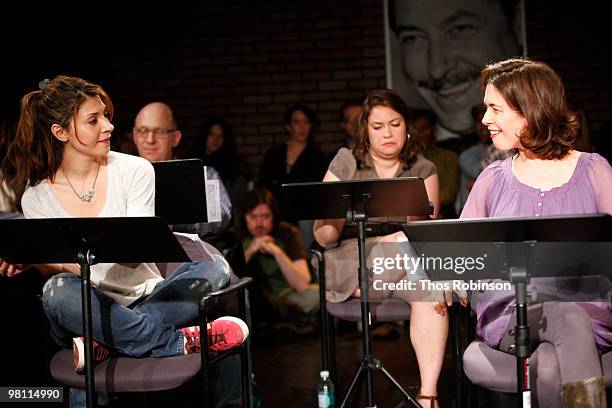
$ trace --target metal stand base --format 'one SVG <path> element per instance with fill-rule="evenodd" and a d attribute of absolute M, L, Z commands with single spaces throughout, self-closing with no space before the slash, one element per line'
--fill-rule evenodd
<path fill-rule="evenodd" d="M 367 395 L 367 408 L 374 408 L 372 371 L 381 371 L 387 378 L 402 394 L 414 407 L 421 408 L 421 405 L 413 398 L 409 394 L 383 367 L 381 361 L 372 355 L 370 328 L 370 323 L 371 319 L 369 307 L 368 293 L 369 289 L 368 278 L 366 271 L 365 225 L 367 217 L 363 211 L 348 210 L 347 221 L 356 223 L 358 228 L 359 270 L 359 281 L 361 293 L 361 321 L 363 328 L 362 336 L 363 344 L 363 358 L 355 374 L 340 406 L 341 408 L 345 407 L 358 382 L 360 383 L 359 392 L 365 379 Z M 355 399 L 359 400 L 360 391 Z M 363 196 L 364 201 L 367 200 L 367 196 Z"/>
<path fill-rule="evenodd" d="M 363 384 L 364 376 L 370 382 L 368 388 L 371 392 L 371 371 L 380 371 L 394 386 L 412 406 L 419 408 L 423 408 L 392 376 L 382 365 L 382 361 L 371 355 L 364 357 L 361 361 L 340 406 L 341 408 L 345 407 L 354 391 L 357 390 L 354 400 L 355 404 L 359 398 Z M 370 408 L 374 408 L 377 406 L 369 399 L 367 407 Z M 370 398 L 371 394 L 367 396 Z"/>

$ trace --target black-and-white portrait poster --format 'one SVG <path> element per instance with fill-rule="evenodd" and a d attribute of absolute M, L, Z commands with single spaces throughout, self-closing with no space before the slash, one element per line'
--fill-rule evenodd
<path fill-rule="evenodd" d="M 410 107 L 433 110 L 437 117 L 436 139 L 442 140 L 473 132 L 472 107 L 482 103 L 482 93 L 480 85 L 480 71 L 486 64 L 517 56 L 526 55 L 526 47 L 522 0 L 384 0 L 387 74 L 387 86 L 398 92 Z"/>

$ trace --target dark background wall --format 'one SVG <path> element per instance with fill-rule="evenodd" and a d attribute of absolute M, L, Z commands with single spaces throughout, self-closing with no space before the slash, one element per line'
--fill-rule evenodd
<path fill-rule="evenodd" d="M 36 88 L 38 81 L 61 73 L 80 76 L 103 85 L 114 100 L 117 113 L 115 123 L 121 127 L 130 127 L 136 112 L 144 104 L 153 100 L 163 100 L 172 104 L 189 143 L 205 117 L 215 114 L 225 116 L 235 128 L 241 153 L 255 175 L 263 153 L 271 144 L 285 140 L 280 116 L 289 103 L 303 100 L 318 110 L 321 123 L 317 139 L 328 152 L 339 139 L 337 111 L 342 101 L 351 97 L 362 97 L 369 89 L 385 86 L 385 69 L 382 0 L 226 0 L 221 2 L 200 1 L 198 6 L 173 2 L 158 9 L 127 10 L 107 2 L 82 3 L 68 11 L 29 2 L 0 6 L 0 117 L 17 115 L 19 96 Z M 594 137 L 604 121 L 612 120 L 612 55 L 609 43 L 609 25 L 599 3 L 591 0 L 565 4 L 551 0 L 526 0 L 529 55 L 550 63 L 565 79 L 571 103 L 585 112 Z M 0 364 L 0 385 L 35 385 L 43 382 L 44 367 L 33 367 L 34 362 L 46 361 L 37 337 L 26 334 L 42 324 L 34 289 L 42 285 L 16 280 L 13 286 L 0 286 L 0 319 L 12 333 L 21 333 L 21 350 L 28 350 L 30 365 L 21 360 L 12 364 Z M 15 336 L 2 336 L 0 350 L 14 350 Z"/>
<path fill-rule="evenodd" d="M 317 139 L 323 149 L 332 150 L 338 135 L 337 112 L 343 100 L 364 95 L 367 90 L 385 86 L 384 38 L 382 28 L 382 3 L 377 1 L 355 1 L 321 2 L 264 0 L 255 2 L 228 2 L 224 5 L 208 6 L 190 21 L 191 27 L 185 27 L 181 44 L 172 50 L 124 55 L 110 67 L 108 75 L 114 89 L 113 98 L 131 116 L 143 102 L 159 98 L 166 100 L 178 113 L 181 125 L 192 136 L 207 115 L 222 115 L 233 125 L 240 151 L 254 172 L 266 148 L 275 143 L 287 139 L 282 124 L 282 114 L 289 104 L 302 101 L 312 106 L 317 111 L 320 123 Z"/>
<path fill-rule="evenodd" d="M 588 128 L 591 134 L 591 139 L 597 141 L 599 137 L 612 138 L 612 134 L 603 134 L 598 132 L 603 122 L 612 121 L 612 59 L 608 15 L 600 10 L 600 4 L 591 0 L 563 4 L 550 0 L 539 1 L 525 0 L 527 8 L 527 25 L 528 52 L 531 57 L 547 62 L 560 74 L 565 83 L 568 99 L 575 109 L 581 109 L 586 116 Z"/>
<path fill-rule="evenodd" d="M 368 90 L 386 86 L 382 0 L 291 1 L 279 0 L 227 0 L 223 2 L 201 2 L 197 5 L 172 4 L 162 8 L 135 11 L 81 7 L 68 13 L 49 10 L 16 10 L 4 15 L 21 25 L 21 30 L 2 28 L 5 74 L 0 82 L 0 106 L 3 112 L 16 112 L 19 95 L 35 88 L 40 79 L 62 73 L 81 76 L 101 84 L 110 94 L 116 106 L 115 125 L 129 128 L 138 109 L 148 101 L 163 100 L 173 107 L 186 139 L 180 152 L 185 152 L 205 118 L 211 115 L 224 115 L 234 128 L 240 152 L 255 176 L 266 148 L 286 138 L 282 125 L 282 113 L 290 103 L 303 101 L 317 110 L 321 123 L 316 137 L 323 150 L 330 151 L 339 143 L 338 110 L 343 100 L 365 95 Z M 612 118 L 612 61 L 605 24 L 594 0 L 583 1 L 580 8 L 548 0 L 526 0 L 527 37 L 530 56 L 550 63 L 566 82 L 570 102 L 586 114 L 592 136 L 596 137 L 601 123 Z M 26 40 L 20 37 L 25 29 L 38 33 L 38 39 Z"/>

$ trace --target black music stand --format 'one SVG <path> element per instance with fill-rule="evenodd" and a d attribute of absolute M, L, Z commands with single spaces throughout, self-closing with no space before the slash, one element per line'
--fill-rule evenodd
<path fill-rule="evenodd" d="M 372 370 L 379 370 L 402 394 L 406 399 L 416 407 L 422 407 L 391 375 L 382 365 L 381 361 L 372 354 L 370 331 L 370 317 L 368 287 L 368 275 L 366 271 L 365 231 L 368 217 L 383 217 L 417 215 L 430 215 L 432 211 L 423 180 L 417 177 L 408 177 L 404 178 L 356 180 L 332 182 L 301 183 L 285 184 L 282 187 L 294 212 L 298 219 L 332 219 L 345 218 L 348 224 L 356 223 L 358 228 L 359 282 L 361 293 L 361 311 L 363 351 L 364 355 L 340 406 L 344 407 L 362 375 L 366 377 L 367 407 L 375 407 L 373 397 Z"/>
<path fill-rule="evenodd" d="M 94 397 L 95 387 L 93 371 L 90 267 L 96 263 L 184 262 L 190 260 L 164 220 L 158 217 L 119 217 L 117 218 L 65 218 L 0 220 L 0 257 L 12 263 L 34 264 L 49 263 L 79 263 L 81 270 L 81 280 L 83 327 L 85 342 L 87 407 L 93 407 L 97 405 Z"/>
<path fill-rule="evenodd" d="M 530 276 L 540 277 L 601 275 L 611 277 L 609 266 L 612 262 L 612 216 L 605 214 L 585 215 L 466 219 L 447 221 L 446 220 L 410 222 L 404 226 L 404 231 L 418 253 L 433 257 L 444 256 L 447 251 L 477 256 L 485 251 L 494 262 L 483 271 L 468 275 L 446 274 L 441 271 L 427 271 L 431 280 L 466 279 L 466 277 L 478 279 L 493 278 L 508 280 L 515 286 L 516 306 L 516 317 L 514 353 L 517 360 L 517 393 L 522 397 L 518 399 L 518 406 L 522 408 L 524 400 L 531 398 L 529 378 L 525 370 L 529 365 L 529 329 L 527 317 L 527 308 L 530 297 L 527 291 Z M 447 246 L 429 245 L 429 243 L 453 243 Z"/>
<path fill-rule="evenodd" d="M 205 179 L 204 174 L 205 170 L 202 159 L 185 159 L 154 162 L 152 164 L 155 170 L 155 214 L 165 219 L 168 224 L 190 224 L 208 221 Z"/>

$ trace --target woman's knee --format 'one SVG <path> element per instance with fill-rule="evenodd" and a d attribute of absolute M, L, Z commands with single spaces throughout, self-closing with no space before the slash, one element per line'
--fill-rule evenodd
<path fill-rule="evenodd" d="M 415 319 L 433 319 L 429 321 L 443 321 L 448 322 L 448 318 L 437 313 L 431 301 L 418 301 L 414 302 L 410 302 L 411 310 L 411 318 Z"/>
<path fill-rule="evenodd" d="M 231 271 L 231 269 L 224 257 L 223 257 L 214 253 L 212 261 L 204 262 L 199 262 L 197 265 L 202 278 L 207 280 L 210 284 L 213 290 L 217 290 L 223 288 L 228 284 Z"/>
<path fill-rule="evenodd" d="M 535 381 L 535 392 L 538 400 L 541 406 L 547 406 L 556 407 L 561 406 L 560 396 L 561 394 L 561 383 L 560 368 L 554 346 L 550 343 L 542 341 L 532 355 L 530 371 Z"/>
<path fill-rule="evenodd" d="M 65 303 L 66 298 L 73 298 L 80 295 L 80 278 L 74 274 L 66 273 L 55 275 L 48 279 L 43 288 L 43 294 L 42 298 L 44 310 L 48 311 L 54 307 L 54 305 L 59 305 Z"/>
<path fill-rule="evenodd" d="M 566 302 L 553 303 L 545 303 L 543 313 L 536 327 L 541 341 L 548 341 L 556 345 L 566 344 L 581 345 L 580 348 L 589 345 L 594 345 L 594 341 L 591 320 L 589 316 L 585 310 L 577 304 Z"/>
<path fill-rule="evenodd" d="M 589 329 L 588 332 L 590 332 L 591 326 L 591 320 L 587 312 L 577 304 L 568 302 L 558 302 L 560 303 L 549 304 L 546 306 L 545 317 L 547 320 L 554 317 L 556 327 L 557 326 L 573 332 L 575 330 L 580 331 Z M 548 322 L 548 324 L 552 324 L 554 322 Z"/>

